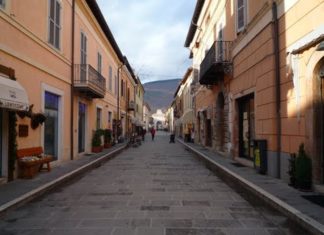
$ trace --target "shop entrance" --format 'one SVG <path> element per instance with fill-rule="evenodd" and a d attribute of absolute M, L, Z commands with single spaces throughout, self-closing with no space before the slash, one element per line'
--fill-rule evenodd
<path fill-rule="evenodd" d="M 206 146 L 211 147 L 212 145 L 212 130 L 211 119 L 206 119 Z"/>
<path fill-rule="evenodd" d="M 52 155 L 56 161 L 58 158 L 58 135 L 59 113 L 59 96 L 49 92 L 45 92 L 45 111 L 46 119 L 44 127 L 44 150 L 45 154 Z"/>
<path fill-rule="evenodd" d="M 238 103 L 239 109 L 239 156 L 242 157 L 252 160 L 253 160 L 253 140 L 255 137 L 255 132 L 254 101 L 254 94 L 252 94 L 247 96 L 240 99 L 239 99 Z"/>
<path fill-rule="evenodd" d="M 3 142 L 2 138 L 3 134 L 2 125 L 2 120 L 3 118 L 2 111 L 0 108 L 0 178 L 2 175 L 3 159 L 2 153 L 3 155 L 2 146 L 2 142 Z"/>

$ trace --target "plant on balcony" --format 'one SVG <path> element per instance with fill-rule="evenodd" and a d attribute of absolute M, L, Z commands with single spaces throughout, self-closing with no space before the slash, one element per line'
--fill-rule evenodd
<path fill-rule="evenodd" d="M 112 130 L 108 129 L 105 129 L 104 132 L 104 148 L 108 148 L 111 147 L 112 135 Z"/>
<path fill-rule="evenodd" d="M 103 149 L 101 138 L 102 134 L 102 130 L 100 129 L 93 131 L 92 144 L 92 152 L 97 153 L 101 152 Z"/>
<path fill-rule="evenodd" d="M 302 191 L 310 191 L 312 187 L 312 164 L 311 160 L 307 155 L 304 149 L 304 144 L 301 144 L 299 148 L 298 155 L 296 159 L 296 186 Z"/>

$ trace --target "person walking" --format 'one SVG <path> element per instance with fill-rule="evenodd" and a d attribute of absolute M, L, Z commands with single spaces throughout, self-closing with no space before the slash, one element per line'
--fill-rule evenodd
<path fill-rule="evenodd" d="M 151 129 L 152 142 L 153 140 L 154 142 L 155 132 L 156 132 L 153 126 Z"/>

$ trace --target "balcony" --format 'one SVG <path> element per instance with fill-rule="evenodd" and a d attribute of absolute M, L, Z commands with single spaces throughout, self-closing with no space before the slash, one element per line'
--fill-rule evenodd
<path fill-rule="evenodd" d="M 105 88 L 106 86 L 106 81 L 104 77 L 90 65 L 88 64 L 76 64 L 74 68 L 75 68 L 74 81 L 74 89 L 87 97 L 92 99 L 97 98 L 104 98 L 106 90 Z"/>
<path fill-rule="evenodd" d="M 128 104 L 128 111 L 135 111 L 135 102 L 133 101 L 129 101 Z"/>
<path fill-rule="evenodd" d="M 232 70 L 231 50 L 231 46 L 232 42 L 228 41 L 215 41 L 212 46 L 207 53 L 205 57 L 200 66 L 200 70 L 199 83 L 203 85 L 213 85 L 218 84 L 218 82 L 224 79 L 224 74 L 231 74 Z"/>

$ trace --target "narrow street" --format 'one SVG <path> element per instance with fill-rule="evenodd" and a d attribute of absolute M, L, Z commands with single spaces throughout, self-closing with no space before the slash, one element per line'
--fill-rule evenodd
<path fill-rule="evenodd" d="M 6 215 L 0 222 L 0 234 L 4 235 L 9 234 L 76 234 L 80 235 L 87 234 L 95 235 L 100 234 L 126 235 L 130 234 L 147 235 L 167 235 L 202 234 L 206 235 L 215 234 L 299 234 L 298 231 L 291 231 L 285 218 L 266 209 L 254 207 L 207 169 L 195 158 L 193 154 L 183 148 L 179 143 L 173 144 L 168 143 L 169 138 L 166 133 L 158 132 L 155 141 L 151 141 L 150 135 L 146 135 L 146 141 L 137 148 L 129 148 L 102 166 L 86 174 L 81 178 L 44 196 Z"/>

